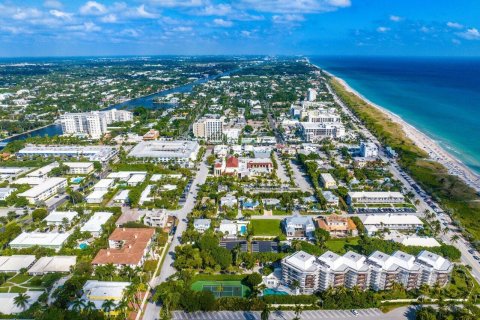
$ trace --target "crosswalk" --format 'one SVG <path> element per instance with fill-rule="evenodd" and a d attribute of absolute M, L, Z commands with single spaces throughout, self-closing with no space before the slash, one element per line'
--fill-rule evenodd
<path fill-rule="evenodd" d="M 356 314 L 351 310 L 306 310 L 301 312 L 300 317 L 303 320 L 313 320 L 318 319 L 329 320 L 368 319 L 384 319 L 384 314 L 378 309 L 373 308 L 369 309 L 360 309 L 356 310 Z M 207 312 L 195 312 L 189 313 L 181 311 L 173 311 L 173 320 L 208 320 L 212 319 L 225 320 L 260 320 L 260 312 L 254 311 L 229 311 Z M 271 311 L 269 319 L 274 320 L 290 320 L 296 317 L 296 314 L 292 311 Z"/>

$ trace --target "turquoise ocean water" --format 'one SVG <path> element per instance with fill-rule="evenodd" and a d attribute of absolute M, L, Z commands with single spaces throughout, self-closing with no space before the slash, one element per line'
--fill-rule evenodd
<path fill-rule="evenodd" d="M 408 122 L 437 141 L 440 145 L 476 172 L 480 174 L 480 58 L 398 58 L 376 57 L 310 57 L 310 61 L 314 64 L 345 80 L 350 86 L 368 99 L 400 116 Z"/>

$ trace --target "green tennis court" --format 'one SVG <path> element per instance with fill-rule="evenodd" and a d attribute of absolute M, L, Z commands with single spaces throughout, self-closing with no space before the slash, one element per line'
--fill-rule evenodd
<path fill-rule="evenodd" d="M 240 297 L 244 297 L 248 295 L 249 288 L 243 285 L 242 285 L 240 281 L 198 281 L 192 284 L 192 290 L 199 291 L 210 291 L 214 294 L 216 298 L 225 297 L 234 297 L 232 296 Z"/>

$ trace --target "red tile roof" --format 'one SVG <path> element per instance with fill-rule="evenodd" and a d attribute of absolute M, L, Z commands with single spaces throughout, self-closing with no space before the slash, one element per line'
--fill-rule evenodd
<path fill-rule="evenodd" d="M 239 162 L 238 158 L 231 156 L 233 157 L 229 157 L 226 161 L 226 167 L 229 168 L 238 168 L 239 166 Z"/>
<path fill-rule="evenodd" d="M 145 250 L 155 233 L 155 229 L 151 228 L 117 228 L 112 233 L 108 239 L 112 241 L 123 241 L 122 247 L 118 249 L 115 248 L 101 249 L 91 263 L 97 265 L 102 265 L 111 263 L 115 265 L 136 265 L 140 262 L 144 255 Z"/>

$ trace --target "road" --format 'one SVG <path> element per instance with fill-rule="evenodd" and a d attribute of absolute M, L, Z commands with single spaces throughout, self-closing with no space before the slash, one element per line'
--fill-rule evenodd
<path fill-rule="evenodd" d="M 415 307 L 401 307 L 385 314 L 378 309 L 357 309 L 358 315 L 356 315 L 350 310 L 305 310 L 298 316 L 303 320 L 315 320 L 319 319 L 324 320 L 408 320 L 414 320 Z M 172 320 L 202 320 L 206 319 L 227 320 L 261 320 L 260 311 L 229 311 L 207 312 L 195 312 L 189 313 L 181 311 L 174 311 L 172 315 Z M 295 318 L 295 311 L 270 311 L 269 320 L 290 320 Z"/>
<path fill-rule="evenodd" d="M 442 229 L 440 238 L 445 243 L 454 245 L 461 253 L 461 262 L 472 267 L 471 274 L 475 277 L 477 281 L 480 281 L 480 260 L 474 259 L 474 255 L 480 258 L 480 255 L 475 249 L 472 253 L 468 252 L 472 247 L 470 243 L 463 238 L 461 234 L 449 229 L 451 226 L 451 218 L 446 214 L 437 213 L 425 200 L 417 191 L 413 189 L 411 185 L 404 176 L 411 178 L 410 176 L 399 167 L 395 160 L 389 159 L 383 154 L 379 154 L 384 162 L 389 162 L 390 164 L 389 168 L 395 178 L 401 181 L 406 186 L 410 186 L 414 195 L 414 201 L 419 199 L 419 205 L 416 206 L 420 214 L 422 214 L 427 210 L 434 213 L 437 220 L 441 223 Z M 381 146 L 380 143 L 373 134 L 364 127 L 359 120 L 350 110 L 338 97 L 327 83 L 327 89 L 333 95 L 334 100 L 350 118 L 355 120 L 364 135 L 379 146 Z M 453 244 L 451 240 L 453 235 L 457 235 L 461 238 Z M 447 226 L 443 225 L 442 217 L 447 222 Z M 440 207 L 436 202 L 432 201 L 435 206 L 439 208 Z"/>
<path fill-rule="evenodd" d="M 181 236 L 187 227 L 187 215 L 194 209 L 198 191 L 198 186 L 205 183 L 208 173 L 209 168 L 205 160 L 211 153 L 211 150 L 207 150 L 202 160 L 199 165 L 199 169 L 193 181 L 185 202 L 182 208 L 178 210 L 169 211 L 169 215 L 177 216 L 178 222 L 177 228 L 164 261 L 161 267 L 159 276 L 153 278 L 150 282 L 150 286 L 154 288 L 166 280 L 175 273 L 175 269 L 173 266 L 175 249 L 180 243 Z M 150 320 L 159 318 L 160 308 L 161 307 L 152 302 L 148 302 L 144 314 L 143 319 Z"/>

